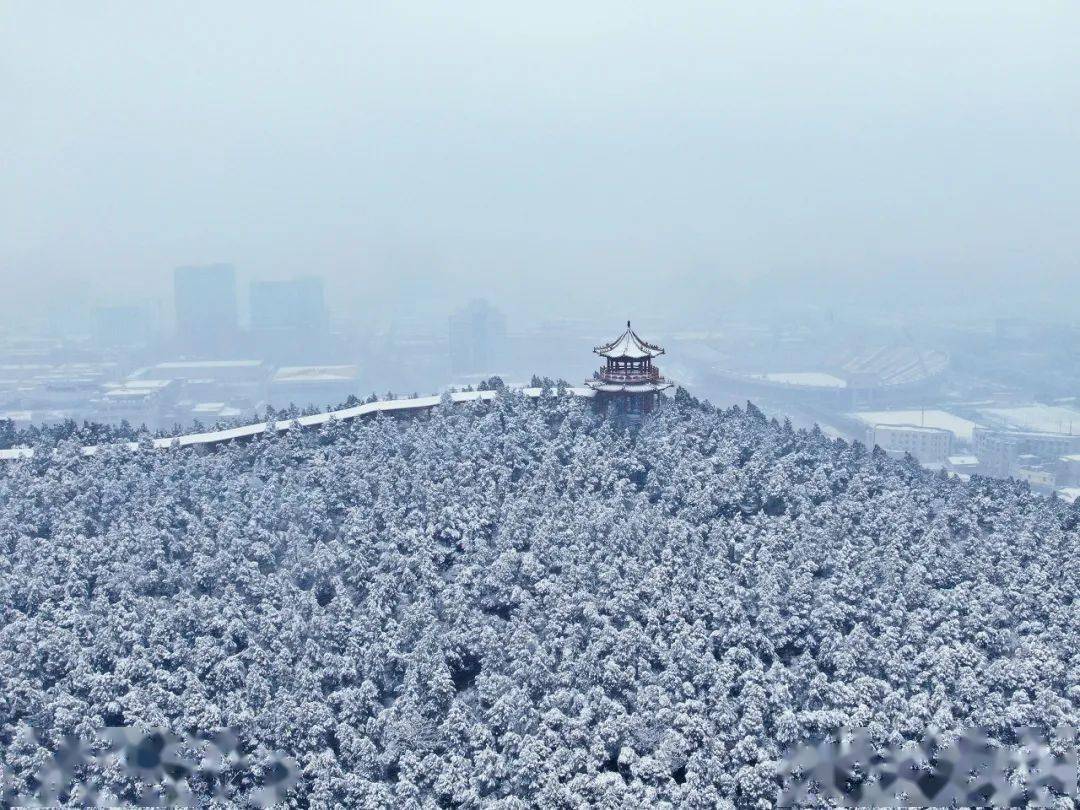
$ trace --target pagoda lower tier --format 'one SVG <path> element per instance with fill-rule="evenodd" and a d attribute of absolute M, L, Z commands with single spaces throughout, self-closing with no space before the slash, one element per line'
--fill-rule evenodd
<path fill-rule="evenodd" d="M 600 378 L 585 381 L 586 386 L 598 392 L 609 393 L 627 393 L 632 394 L 655 393 L 670 388 L 672 384 L 661 378 L 660 382 L 646 383 L 623 383 L 607 382 Z"/>

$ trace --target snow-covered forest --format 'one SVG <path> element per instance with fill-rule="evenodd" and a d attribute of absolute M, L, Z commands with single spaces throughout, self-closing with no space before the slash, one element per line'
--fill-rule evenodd
<path fill-rule="evenodd" d="M 1080 725 L 1079 510 L 1008 481 L 949 479 L 854 445 L 768 421 L 755 408 L 718 410 L 680 393 L 635 433 L 597 417 L 588 402 L 547 396 L 533 403 L 509 391 L 493 403 L 437 408 L 425 418 L 341 423 L 221 447 L 213 453 L 111 449 L 85 459 L 74 442 L 0 470 L 0 768 L 25 783 L 47 754 L 19 734 L 26 725 L 41 730 L 42 745 L 106 725 L 164 726 L 182 734 L 232 727 L 256 759 L 278 749 L 296 757 L 301 774 L 292 796 L 313 806 L 543 807 L 768 804 L 775 795 L 774 767 L 785 746 L 838 726 L 868 727 L 877 740 L 897 743 L 928 728 Z M 136 795 L 120 775 L 90 774 L 121 797 Z M 230 788 L 238 802 L 253 785 L 239 780 Z"/>

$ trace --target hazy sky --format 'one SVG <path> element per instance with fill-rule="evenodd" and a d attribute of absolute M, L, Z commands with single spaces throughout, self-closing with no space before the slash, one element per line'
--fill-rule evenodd
<path fill-rule="evenodd" d="M 8 302 L 25 313 L 47 299 L 103 300 L 113 294 L 167 296 L 174 265 L 229 261 L 247 276 L 326 275 L 336 307 L 367 307 L 391 293 L 465 297 L 485 288 L 512 313 L 611 312 L 657 308 L 718 311 L 758 291 L 817 290 L 823 298 L 898 288 L 1007 308 L 1014 287 L 1063 303 L 1080 272 L 1080 3 L 1030 0 L 902 2 L 502 2 L 58 2 L 7 0 L 0 4 L 1 277 Z"/>

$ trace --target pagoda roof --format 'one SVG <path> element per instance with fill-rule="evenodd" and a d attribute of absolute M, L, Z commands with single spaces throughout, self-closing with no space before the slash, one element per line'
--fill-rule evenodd
<path fill-rule="evenodd" d="M 672 383 L 665 381 L 654 383 L 610 383 L 599 380 L 587 380 L 585 386 L 594 391 L 608 393 L 642 393 L 659 392 L 672 387 Z"/>
<path fill-rule="evenodd" d="M 661 347 L 643 340 L 631 329 L 629 320 L 627 322 L 627 330 L 616 339 L 606 344 L 594 348 L 594 352 L 604 357 L 617 359 L 621 358 L 638 359 L 649 357 L 654 357 L 664 354 L 665 350 Z"/>

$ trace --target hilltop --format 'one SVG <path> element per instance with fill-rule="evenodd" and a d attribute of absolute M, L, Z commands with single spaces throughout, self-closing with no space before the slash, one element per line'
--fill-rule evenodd
<path fill-rule="evenodd" d="M 87 457 L 75 446 L 0 467 L 0 745 L 0 765 L 24 785 L 43 751 L 17 740 L 25 724 L 41 730 L 44 745 L 104 725 L 165 726 L 180 733 L 233 727 L 257 758 L 279 749 L 297 758 L 301 777 L 294 794 L 314 806 L 548 806 L 749 805 L 772 801 L 772 769 L 784 746 L 842 725 L 867 727 L 880 742 L 910 739 L 927 727 L 1080 725 L 1079 510 L 1008 481 L 950 479 L 862 447 L 767 420 L 753 407 L 717 410 L 680 393 L 633 431 L 622 429 L 576 398 L 501 396 L 405 421 L 379 417 L 222 445 L 212 453 L 106 447 Z M 133 788 L 113 772 L 89 775 L 129 801 Z M 236 784 L 237 802 L 252 787 Z"/>

